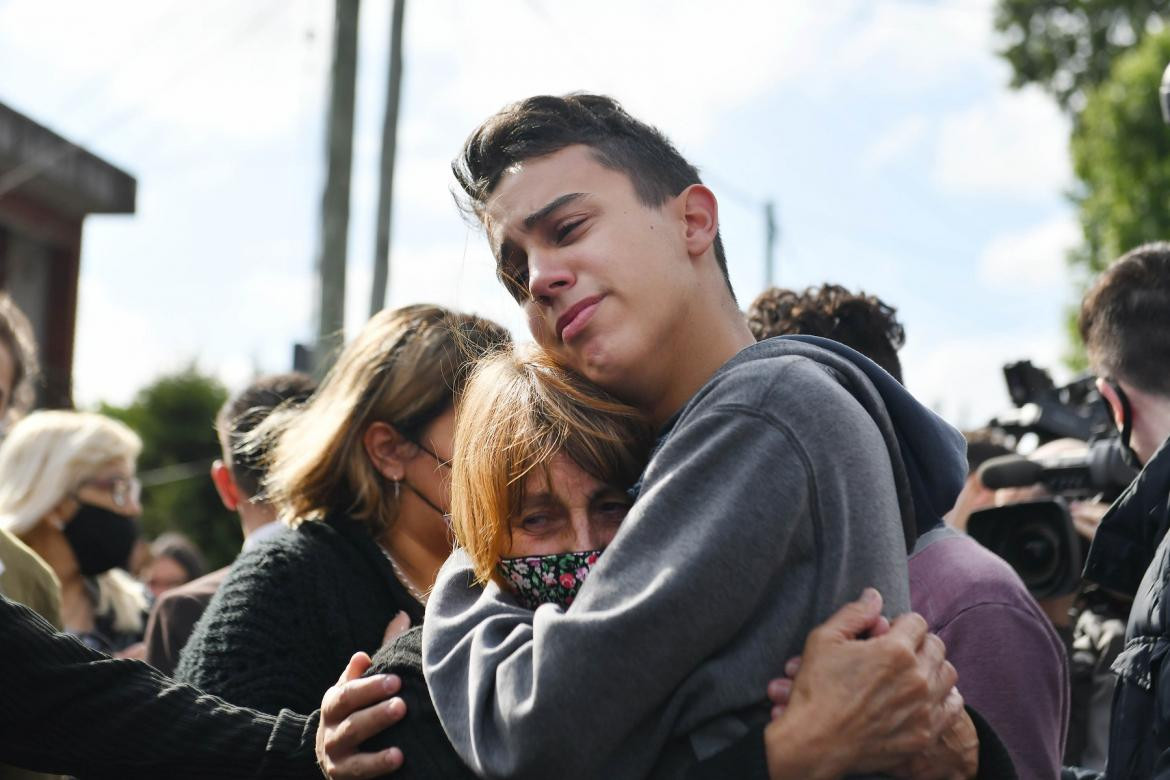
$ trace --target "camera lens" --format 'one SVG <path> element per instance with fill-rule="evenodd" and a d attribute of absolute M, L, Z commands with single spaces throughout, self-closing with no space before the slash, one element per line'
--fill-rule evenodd
<path fill-rule="evenodd" d="M 1060 498 L 1023 502 L 980 510 L 972 513 L 968 522 L 968 531 L 975 540 L 1007 562 L 1017 573 L 1035 597 L 1044 598 L 1073 592 L 1077 586 L 1083 564 L 1080 547 L 1065 503 Z"/>
<path fill-rule="evenodd" d="M 1040 523 L 1025 522 L 1011 530 L 1003 542 L 1002 548 L 998 551 L 1019 574 L 1028 588 L 1033 591 L 1044 591 L 1058 573 L 1060 561 L 1060 543 L 1052 528 Z"/>

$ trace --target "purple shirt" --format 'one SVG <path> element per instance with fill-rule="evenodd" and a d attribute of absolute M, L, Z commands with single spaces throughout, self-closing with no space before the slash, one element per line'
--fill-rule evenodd
<path fill-rule="evenodd" d="M 1051 624 L 1011 566 L 969 537 L 942 527 L 921 537 L 909 561 L 911 604 L 946 645 L 947 657 L 960 675 L 957 686 L 965 701 L 987 720 L 1008 749 L 1021 780 L 1052 780 L 1059 777 L 1069 715 L 1069 677 L 1066 650 Z"/>

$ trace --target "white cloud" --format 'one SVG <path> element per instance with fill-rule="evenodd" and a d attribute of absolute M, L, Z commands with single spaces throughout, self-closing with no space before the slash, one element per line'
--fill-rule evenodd
<path fill-rule="evenodd" d="M 855 12 L 858 2 L 819 4 L 783 2 L 725 4 L 716 10 L 709 3 L 607 0 L 586 4 L 522 2 L 465 3 L 438 0 L 414 6 L 408 16 L 408 37 L 413 57 L 442 59 L 451 77 L 433 96 L 433 121 L 439 124 L 455 118 L 462 131 L 504 104 L 530 94 L 591 90 L 618 95 L 632 112 L 671 129 L 673 137 L 683 145 L 700 142 L 714 128 L 718 113 L 759 95 L 780 82 L 792 82 L 827 65 L 818 46 L 832 38 L 833 30 Z"/>
<path fill-rule="evenodd" d="M 985 425 L 992 417 L 1011 408 L 1011 402 L 1006 390 L 1002 369 L 1006 363 L 1030 359 L 1035 365 L 1051 370 L 1057 382 L 1066 379 L 1060 361 L 1064 343 L 1059 324 L 1055 323 L 1045 332 L 1027 335 L 1011 334 L 981 334 L 965 337 L 945 338 L 923 346 L 911 341 L 900 354 L 907 386 L 915 396 L 953 424 L 965 428 Z"/>
<path fill-rule="evenodd" d="M 991 1 L 987 0 L 954 0 L 944 3 L 870 2 L 853 6 L 852 24 L 838 26 L 817 43 L 817 67 L 808 73 L 808 82 L 824 90 L 852 89 L 903 95 L 936 87 L 961 74 L 970 75 L 973 69 L 987 68 L 991 44 Z"/>
<path fill-rule="evenodd" d="M 1068 153 L 1069 124 L 1052 100 L 1035 88 L 1015 92 L 1004 91 L 943 118 L 934 163 L 934 179 L 941 188 L 952 193 L 971 194 L 1020 199 L 1051 198 L 1067 188 L 1071 180 L 1071 168 Z"/>
<path fill-rule="evenodd" d="M 922 144 L 926 139 L 930 126 L 928 119 L 920 114 L 914 114 L 895 123 L 875 139 L 863 152 L 862 165 L 866 170 L 877 171 L 899 161 L 912 152 L 919 152 Z"/>
<path fill-rule="evenodd" d="M 78 324 L 75 337 L 73 382 L 75 403 L 83 407 L 94 406 L 99 400 L 124 406 L 131 401 L 135 392 L 162 372 L 180 368 L 188 358 L 176 355 L 159 337 L 159 333 L 147 317 L 122 304 L 115 293 L 96 280 L 83 275 L 79 282 Z"/>
<path fill-rule="evenodd" d="M 484 239 L 477 229 L 466 228 L 464 244 L 433 245 L 423 248 L 397 247 L 392 263 L 388 306 L 400 306 L 419 301 L 431 302 L 487 317 L 506 327 L 519 339 L 527 339 L 527 326 L 521 310 L 505 292 L 495 277 L 495 264 Z"/>
<path fill-rule="evenodd" d="M 1067 285 L 1069 277 L 1067 258 L 1068 251 L 1078 245 L 1081 239 L 1080 226 L 1071 215 L 1062 215 L 1026 230 L 997 237 L 990 242 L 979 257 L 979 277 L 984 284 L 1003 289 L 1019 289 L 1023 284 L 1050 289 L 1054 287 Z"/>
<path fill-rule="evenodd" d="M 507 0 L 490 3 L 461 3 L 454 0 L 433 0 L 411 7 L 407 21 L 408 56 L 415 60 L 438 59 L 449 76 L 431 97 L 430 122 L 464 128 L 506 103 L 530 94 L 588 90 L 616 94 L 634 114 L 661 124 L 683 146 L 702 142 L 716 126 L 718 115 L 785 85 L 820 94 L 848 94 L 848 90 L 903 94 L 941 83 L 972 68 L 987 67 L 992 10 L 990 0 L 968 0 L 943 4 L 911 4 L 889 1 L 846 0 L 830 3 L 795 2 L 736 2 L 715 7 L 699 0 L 652 1 L 604 0 L 586 4 Z"/>
<path fill-rule="evenodd" d="M 200 142 L 207 137 L 260 140 L 316 115 L 329 57 L 330 3 L 239 3 L 223 0 L 192 4 L 114 0 L 100 3 L 74 3 L 67 6 L 68 23 L 61 23 L 62 9 L 33 0 L 10 0 L 0 11 L 0 71 L 9 74 L 0 83 L 9 93 L 26 94 L 33 114 L 62 115 L 65 132 L 78 140 L 119 146 L 134 138 L 136 143 Z M 34 74 L 53 74 L 47 80 Z"/>

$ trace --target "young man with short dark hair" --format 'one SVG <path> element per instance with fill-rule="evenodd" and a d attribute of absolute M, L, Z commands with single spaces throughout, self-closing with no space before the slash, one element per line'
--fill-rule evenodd
<path fill-rule="evenodd" d="M 1112 666 L 1119 676 L 1113 702 L 1109 750 L 1104 779 L 1170 779 L 1170 675 L 1167 668 L 1170 644 L 1170 481 L 1170 243 L 1154 243 L 1133 249 L 1102 273 L 1082 302 L 1078 325 L 1100 390 L 1120 430 L 1123 453 L 1143 470 L 1101 520 L 1086 562 L 1085 578 L 1134 599 L 1127 626 L 1125 647 Z M 1102 777 L 1094 773 L 1079 773 L 1077 778 Z"/>
<path fill-rule="evenodd" d="M 501 111 L 473 133 L 454 169 L 471 207 L 484 224 L 503 282 L 526 311 L 534 339 L 555 358 L 644 412 L 661 431 L 658 449 L 643 477 L 640 498 L 570 611 L 520 615 L 500 590 L 468 591 L 465 562 L 458 554 L 444 567 L 424 623 L 426 671 L 438 711 L 456 748 L 479 774 L 526 777 L 555 769 L 577 776 L 673 776 L 766 722 L 765 683 L 815 626 L 869 585 L 879 588 L 893 615 L 907 610 L 905 553 L 912 540 L 915 502 L 957 493 L 962 471 L 962 437 L 921 407 L 905 402 L 897 424 L 885 411 L 879 391 L 848 361 L 801 343 L 756 346 L 732 294 L 719 237 L 716 198 L 666 139 L 603 96 L 534 97 Z M 954 485 L 923 472 L 923 495 L 915 495 L 904 449 L 929 448 L 954 459 Z M 885 769 L 874 757 L 841 751 L 842 770 Z M 792 763 L 807 766 L 796 741 L 817 742 L 791 718 Z M 585 731 L 575 714 L 575 699 L 590 721 Z M 894 638 L 911 629 L 897 623 Z"/>

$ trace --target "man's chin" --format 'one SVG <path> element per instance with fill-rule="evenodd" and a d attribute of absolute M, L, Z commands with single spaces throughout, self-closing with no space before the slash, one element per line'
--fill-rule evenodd
<path fill-rule="evenodd" d="M 630 375 L 630 368 L 624 368 L 620 360 L 600 343 L 596 337 L 590 337 L 582 334 L 569 345 L 558 342 L 554 344 L 538 342 L 543 350 L 551 356 L 557 364 L 569 369 L 609 392 L 613 392 L 623 384 L 623 380 Z"/>

